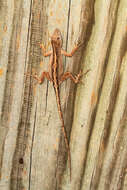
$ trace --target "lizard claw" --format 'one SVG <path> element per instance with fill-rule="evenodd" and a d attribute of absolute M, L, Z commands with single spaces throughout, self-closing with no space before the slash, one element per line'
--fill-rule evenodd
<path fill-rule="evenodd" d="M 75 46 L 79 48 L 79 47 L 83 45 L 85 43 L 81 43 L 81 41 L 79 40 L 76 42 L 75 40 Z"/>
<path fill-rule="evenodd" d="M 75 77 L 75 83 L 79 83 L 80 81 L 80 79 L 82 75 L 82 70 L 80 70 L 79 75 L 78 73 Z"/>
<path fill-rule="evenodd" d="M 88 69 L 85 73 L 82 74 L 85 75 L 92 69 Z"/>
<path fill-rule="evenodd" d="M 81 80 L 80 80 L 82 76 L 87 74 L 90 70 L 89 68 L 84 74 L 82 70 L 81 69 L 78 75 L 76 77 L 76 83 L 82 83 L 84 86 L 84 82 Z"/>
<path fill-rule="evenodd" d="M 40 48 L 45 49 L 45 47 L 43 43 L 39 43 Z"/>

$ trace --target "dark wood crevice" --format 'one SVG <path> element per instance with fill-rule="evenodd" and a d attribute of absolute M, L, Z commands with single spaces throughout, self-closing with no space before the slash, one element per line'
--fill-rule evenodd
<path fill-rule="evenodd" d="M 1 47 L 0 58 L 5 55 L 9 58 L 7 63 L 0 62 L 0 82 L 2 81 L 4 97 L 0 92 L 0 101 L 3 97 L 3 101 L 0 107 L 2 111 L 0 121 L 0 188 L 16 190 L 32 190 L 41 188 L 46 190 L 55 189 L 63 190 L 67 189 L 80 190 L 95 190 L 108 189 L 121 190 L 126 188 L 127 153 L 126 149 L 127 119 L 127 115 L 126 80 L 125 72 L 127 59 L 126 54 L 127 47 L 126 44 L 127 38 L 126 21 L 126 16 L 125 11 L 127 4 L 125 0 L 114 0 L 110 2 L 90 0 L 83 0 L 79 2 L 70 0 L 67 2 L 62 1 L 60 5 L 58 0 L 51 1 L 47 0 L 34 0 L 24 2 L 20 0 L 10 1 L 0 0 L 0 14 L 1 18 L 0 27 L 0 49 Z M 63 38 L 65 49 L 72 49 L 75 39 L 84 43 L 72 59 L 64 59 L 65 71 L 70 67 L 70 71 L 77 75 L 80 69 L 84 70 L 91 69 L 83 79 L 84 85 L 76 85 L 68 80 L 60 86 L 60 91 L 61 101 L 65 125 L 71 149 L 72 157 L 72 181 L 69 180 L 68 157 L 58 114 L 56 101 L 51 84 L 45 80 L 42 86 L 37 85 L 35 80 L 31 76 L 27 76 L 26 73 L 31 73 L 36 70 L 39 76 L 43 69 L 47 70 L 48 66 L 48 59 L 43 57 L 39 44 L 43 42 L 49 49 L 49 34 L 56 28 L 60 28 Z M 5 41 L 7 35 L 10 35 L 7 49 L 10 51 L 5 53 L 3 41 Z M 6 22 L 10 15 L 12 19 L 12 28 L 10 29 Z M 21 68 L 21 63 L 23 67 L 22 73 L 17 81 L 17 74 Z M 20 94 L 15 92 L 19 81 Z M 100 7 L 104 10 L 104 14 L 98 14 Z M 22 38 L 23 31 L 25 31 L 26 39 Z M 14 110 L 18 101 L 20 105 Z M 43 59 L 46 64 L 41 66 Z M 114 121 L 118 119 L 115 127 Z M 17 110 L 16 117 L 13 121 L 13 119 Z M 106 99 L 107 106 L 103 102 Z M 111 83 L 107 82 L 110 77 Z M 4 71 L 2 76 L 1 68 Z M 113 52 L 116 51 L 116 56 Z M 121 94 L 123 93 L 123 100 Z"/>

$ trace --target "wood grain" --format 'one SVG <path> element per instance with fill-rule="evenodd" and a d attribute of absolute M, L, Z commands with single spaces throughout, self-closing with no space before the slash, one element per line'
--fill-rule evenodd
<path fill-rule="evenodd" d="M 126 139 L 127 133 L 127 55 L 126 51 L 127 31 L 127 0 L 111 0 L 107 1 L 103 0 L 66 0 L 62 1 L 58 0 L 0 0 L 0 84 L 1 88 L 0 93 L 0 189 L 9 190 L 38 190 L 42 189 L 47 190 L 108 190 L 125 190 L 127 187 L 127 147 Z M 72 159 L 72 180 L 70 183 L 69 174 L 69 170 L 67 158 L 67 153 L 61 128 L 61 122 L 59 118 L 54 90 L 51 84 L 45 80 L 43 85 L 37 85 L 35 80 L 26 73 L 36 72 L 40 75 L 42 71 L 48 70 L 48 65 L 49 59 L 42 56 L 40 45 L 43 41 L 48 51 L 50 48 L 50 37 L 55 28 L 59 28 L 63 36 L 63 48 L 70 52 L 76 41 L 82 41 L 83 45 L 73 58 L 63 58 L 64 70 L 76 73 L 82 68 L 84 73 L 89 69 L 91 70 L 82 78 L 83 84 L 74 85 L 68 80 L 61 85 L 61 102 L 64 115 L 65 125 L 70 143 Z"/>

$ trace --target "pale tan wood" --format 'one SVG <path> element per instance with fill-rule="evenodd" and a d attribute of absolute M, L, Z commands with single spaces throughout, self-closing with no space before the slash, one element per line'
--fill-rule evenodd
<path fill-rule="evenodd" d="M 107 1 L 103 0 L 77 0 L 73 1 L 65 0 L 64 1 L 58 0 L 0 0 L 0 84 L 1 88 L 0 93 L 0 189 L 9 190 L 38 190 L 42 189 L 47 190 L 89 190 L 126 189 L 127 183 L 126 173 L 127 163 L 126 159 L 127 155 L 126 141 L 127 131 L 127 104 L 127 57 L 126 53 L 127 19 L 127 0 L 111 0 Z M 48 70 L 48 65 L 49 59 L 42 56 L 41 50 L 39 44 L 43 42 L 48 50 L 51 49 L 50 38 L 55 28 L 60 28 L 63 38 L 63 48 L 69 51 L 71 51 L 76 41 L 81 41 L 83 44 L 77 53 L 71 58 L 63 59 L 65 71 L 70 71 L 76 73 L 82 68 L 84 73 L 89 69 L 91 70 L 82 79 L 84 85 L 80 84 L 76 87 L 69 80 L 64 82 L 61 86 L 61 103 L 64 115 L 65 125 L 70 143 L 72 159 L 72 179 L 70 183 L 69 170 L 67 158 L 67 153 L 61 128 L 61 124 L 58 113 L 54 90 L 51 84 L 45 80 L 42 85 L 37 85 L 35 80 L 25 73 L 35 71 L 40 75 L 42 71 Z"/>
<path fill-rule="evenodd" d="M 1 177 L 0 184 L 0 189 L 13 189 L 11 174 L 12 172 L 14 154 L 16 146 L 16 142 L 18 131 L 19 120 L 20 116 L 20 112 L 22 104 L 24 80 L 24 76 L 26 56 L 27 43 L 29 23 L 30 6 L 30 2 L 22 1 L 18 1 L 6 0 L 4 1 L 0 1 L 0 5 L 1 9 L 0 13 L 1 17 L 1 36 L 0 34 L 1 45 L 0 68 L 3 72 L 1 73 L 0 80 L 1 89 L 0 94 L 0 153 L 0 173 Z"/>

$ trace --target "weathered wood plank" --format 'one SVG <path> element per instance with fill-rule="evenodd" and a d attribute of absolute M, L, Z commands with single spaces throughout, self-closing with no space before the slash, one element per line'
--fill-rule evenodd
<path fill-rule="evenodd" d="M 126 142 L 127 126 L 126 122 L 127 114 L 126 106 L 127 88 L 126 86 L 127 82 L 126 72 L 127 68 L 126 42 L 127 34 L 127 20 L 126 16 L 127 4 L 126 0 L 112 0 L 107 1 L 103 0 L 78 0 L 74 1 L 68 0 L 63 1 L 57 0 L 31 0 L 27 1 L 23 0 L 0 0 L 0 74 L 0 87 L 1 85 L 0 97 L 0 189 L 11 190 L 29 190 L 42 189 L 49 190 L 57 189 L 82 190 L 96 189 L 100 190 L 105 189 L 126 189 L 126 169 L 127 165 L 126 158 L 127 153 L 126 148 Z M 39 44 L 43 42 L 48 50 L 50 47 L 50 37 L 55 28 L 59 28 L 63 36 L 63 48 L 69 51 L 73 48 L 75 41 L 85 42 L 73 58 L 63 58 L 64 69 L 76 73 L 82 68 L 84 73 L 88 69 L 90 69 L 89 73 L 82 78 L 84 85 L 79 84 L 76 88 L 69 80 L 64 82 L 61 86 L 61 102 L 64 115 L 65 124 L 70 141 L 70 145 L 72 157 L 72 181 L 69 180 L 69 169 L 67 159 L 67 153 L 61 128 L 61 124 L 58 113 L 54 91 L 51 84 L 45 80 L 44 85 L 37 85 L 33 78 L 24 74 L 28 72 L 37 71 L 39 76 L 43 70 L 48 70 L 48 58 L 43 58 Z"/>
<path fill-rule="evenodd" d="M 10 189 L 11 178 L 10 178 L 12 170 L 13 165 L 12 161 L 16 145 L 16 141 L 19 121 L 22 102 L 23 87 L 24 85 L 23 81 L 25 68 L 27 43 L 29 23 L 30 6 L 30 2 L 20 1 L 14 1 L 8 0 L 10 1 L 0 1 L 2 11 L 0 12 L 1 16 L 1 26 L 0 28 L 4 31 L 1 31 L 1 46 L 0 67 L 3 72 L 0 78 L 1 91 L 0 96 L 0 142 L 1 146 L 0 150 L 1 170 L 1 176 L 0 187 L 3 189 Z"/>
<path fill-rule="evenodd" d="M 84 172 L 84 164 L 86 163 L 85 171 L 87 171 L 87 167 L 96 167 L 93 163 L 95 159 L 94 156 L 92 162 L 89 156 L 89 151 L 95 151 L 96 148 L 88 149 L 90 138 L 94 123 L 94 120 L 96 116 L 96 111 L 99 99 L 100 94 L 100 90 L 103 80 L 103 74 L 105 70 L 106 58 L 107 53 L 108 55 L 108 49 L 111 42 L 112 32 L 114 32 L 115 22 L 115 16 L 117 12 L 117 7 L 118 1 L 97 1 L 94 5 L 94 1 L 93 3 L 94 9 L 89 5 L 91 11 L 95 11 L 93 13 L 94 17 L 91 18 L 94 19 L 89 21 L 95 25 L 92 25 L 90 38 L 86 49 L 84 53 L 84 68 L 87 67 L 91 69 L 90 73 L 85 79 L 85 87 L 79 87 L 77 93 L 76 105 L 75 110 L 77 110 L 74 115 L 74 119 L 73 123 L 71 136 L 72 152 L 72 168 L 77 171 L 72 173 L 74 181 L 72 182 L 70 186 L 73 190 L 75 188 L 80 189 L 81 184 L 80 180 Z M 92 171 L 86 173 L 85 179 L 83 181 L 83 186 L 82 188 L 86 189 L 90 189 L 90 183 L 88 186 L 88 183 L 92 177 L 93 174 Z M 95 141 L 99 142 L 99 130 L 94 137 L 94 148 L 95 144 Z M 88 2 L 83 6 L 88 6 Z M 87 157 L 89 162 L 86 162 Z M 110 15 L 114 15 L 111 18 Z M 66 184 L 65 187 L 66 190 Z M 90 4 L 90 0 L 89 3 Z"/>
<path fill-rule="evenodd" d="M 104 189 L 111 188 L 112 190 L 111 183 L 110 185 L 112 178 L 110 175 L 110 171 L 107 175 L 102 174 L 106 172 L 108 172 L 109 162 L 108 163 L 104 163 L 105 157 L 113 157 L 113 153 L 111 150 L 111 146 L 109 146 L 109 150 L 107 156 L 106 154 L 106 150 L 109 142 L 110 142 L 108 138 L 110 134 L 114 134 L 112 121 L 114 116 L 113 114 L 117 105 L 115 105 L 116 103 L 116 99 L 118 92 L 119 88 L 120 76 L 120 68 L 122 59 L 125 53 L 125 41 L 124 41 L 126 34 L 126 17 L 123 12 L 126 10 L 127 5 L 124 1 L 120 1 L 120 4 L 118 4 L 116 11 L 113 12 L 117 14 L 115 17 L 115 25 L 116 25 L 113 31 L 113 36 L 110 47 L 110 51 L 108 57 L 107 67 L 104 81 L 99 102 L 96 116 L 91 137 L 89 148 L 89 152 L 87 155 L 87 160 L 86 165 L 87 167 L 85 171 L 84 180 L 84 186 L 82 187 Z M 102 168 L 102 164 L 106 168 L 101 173 L 100 168 Z M 99 186 L 99 180 L 103 180 L 100 183 L 101 185 Z M 114 165 L 112 165 L 111 170 L 113 170 Z M 120 109 L 121 108 L 121 104 L 119 104 Z M 117 125 L 115 125 L 116 130 L 117 129 Z M 111 21 L 112 17 L 110 17 Z M 119 111 L 119 115 L 120 117 L 120 113 Z"/>
<path fill-rule="evenodd" d="M 52 85 L 48 84 L 48 89 L 46 83 L 41 87 L 39 87 L 38 94 L 36 94 L 38 100 L 37 104 L 36 119 L 36 127 L 34 139 L 34 143 L 32 153 L 31 180 L 32 184 L 31 189 L 40 188 L 40 186 L 44 188 L 49 189 L 54 187 L 55 189 L 56 183 L 58 187 L 60 182 L 59 177 L 63 172 L 66 166 L 64 163 L 66 150 L 64 146 L 64 143 L 59 145 L 60 140 L 62 136 L 59 136 L 61 132 L 61 122 L 60 122 L 56 105 L 56 99 L 54 95 L 54 91 Z M 61 5 L 61 1 L 56 1 L 54 5 L 53 1 L 52 1 L 48 3 L 48 8 L 46 9 L 51 12 L 47 12 L 48 18 L 47 22 L 48 27 L 45 38 L 43 37 L 45 43 L 47 43 L 46 39 L 51 35 L 53 30 L 57 27 L 60 28 L 63 35 L 63 45 L 65 49 L 67 41 L 71 44 L 73 40 L 73 43 L 69 49 L 71 50 L 75 40 L 77 40 L 78 36 L 78 26 L 76 31 L 68 34 L 68 22 L 69 10 L 71 7 L 69 9 L 69 1 L 64 1 Z M 73 102 L 69 105 L 68 110 L 65 106 L 69 91 L 69 86 L 65 92 L 66 85 L 65 87 L 66 82 L 62 86 L 61 93 L 62 105 L 64 109 L 68 116 L 72 117 L 72 113 L 70 112 Z M 69 124 L 72 120 L 69 119 L 66 125 L 66 129 L 70 126 Z M 66 62 L 67 68 L 70 62 L 67 58 Z M 78 68 L 78 64 L 76 64 L 75 70 L 76 72 Z M 42 163 L 46 163 L 41 171 Z M 77 4 L 72 4 L 76 10 Z M 48 69 L 44 64 L 43 70 Z M 67 179 L 69 179 L 69 172 L 67 172 Z M 47 87 L 47 99 L 45 90 Z M 73 23 L 73 28 L 76 24 L 77 27 L 77 23 Z M 71 70 L 72 66 L 70 64 L 69 69 Z M 71 37 L 68 38 L 68 35 L 71 35 Z M 49 134 L 50 138 L 46 135 Z M 55 119 L 55 125 L 53 124 Z M 38 179 L 38 175 L 41 177 Z M 35 21 L 35 26 L 37 23 Z M 72 40 L 69 42 L 70 38 Z M 75 62 L 77 60 L 75 57 Z M 37 152 L 39 148 L 39 153 Z M 48 173 L 46 172 L 48 168 Z M 46 59 L 43 60 L 46 62 Z M 35 34 L 37 35 L 37 31 Z M 80 8 L 79 13 L 80 15 Z M 47 100 L 47 105 L 46 103 Z M 58 156 L 57 154 L 58 151 Z"/>

